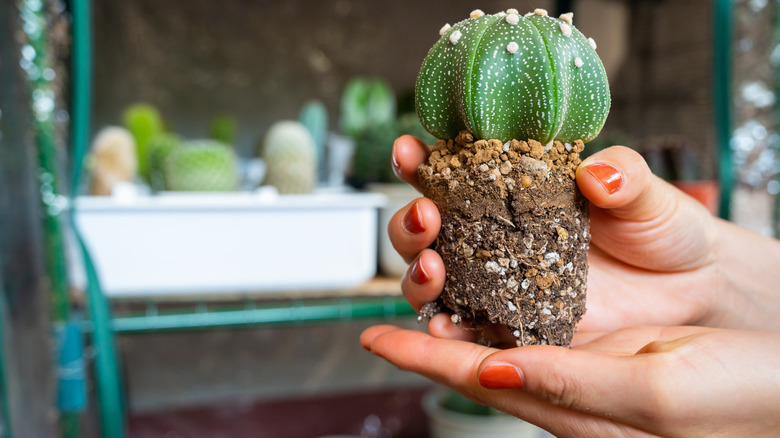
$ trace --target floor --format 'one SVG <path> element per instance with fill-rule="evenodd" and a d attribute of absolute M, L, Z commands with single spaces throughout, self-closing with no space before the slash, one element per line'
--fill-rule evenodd
<path fill-rule="evenodd" d="M 427 386 L 335 395 L 303 399 L 294 399 L 248 403 L 233 403 L 172 411 L 150 413 L 131 416 L 129 420 L 130 438 L 316 438 L 324 437 L 413 438 L 428 438 L 427 421 L 421 405 L 421 397 L 431 388 Z"/>

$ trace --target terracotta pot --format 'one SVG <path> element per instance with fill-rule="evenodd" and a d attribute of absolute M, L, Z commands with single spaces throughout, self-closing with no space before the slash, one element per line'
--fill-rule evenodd
<path fill-rule="evenodd" d="M 696 181 L 672 181 L 671 183 L 680 190 L 697 200 L 703 205 L 714 215 L 718 214 L 720 191 L 718 181 L 714 180 L 698 180 Z"/>

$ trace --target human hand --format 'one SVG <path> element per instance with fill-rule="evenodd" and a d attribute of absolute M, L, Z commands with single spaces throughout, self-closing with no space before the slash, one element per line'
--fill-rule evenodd
<path fill-rule="evenodd" d="M 529 346 L 500 350 L 458 340 L 437 338 L 418 331 L 404 330 L 390 326 L 376 326 L 365 331 L 361 337 L 363 347 L 403 369 L 415 372 L 455 389 L 475 401 L 490 405 L 541 427 L 560 437 L 646 437 L 650 436 L 773 437 L 780 435 L 780 376 L 776 367 L 780 360 L 780 333 L 737 331 L 695 327 L 633 327 L 606 334 L 580 333 L 575 335 L 572 349 L 549 346 Z"/>
<path fill-rule="evenodd" d="M 651 173 L 644 161 L 636 152 L 624 147 L 612 147 L 587 158 L 577 170 L 577 182 L 581 191 L 591 202 L 591 247 L 589 255 L 588 310 L 579 325 L 581 331 L 609 331 L 632 325 L 703 325 L 744 328 L 762 328 L 765 321 L 726 314 L 730 312 L 738 315 L 745 308 L 729 295 L 733 293 L 719 263 L 723 248 L 717 244 L 721 234 L 741 235 L 745 232 L 727 228 L 736 228 L 711 216 L 703 206 Z M 403 293 L 415 309 L 439 297 L 444 283 L 445 273 L 442 260 L 436 252 L 428 248 L 435 239 L 442 223 L 435 203 L 421 197 L 400 210 L 389 223 L 388 231 L 395 248 L 412 265 L 402 280 Z M 413 136 L 402 136 L 394 143 L 393 166 L 399 178 L 418 188 L 417 168 L 428 156 L 428 147 Z M 446 315 L 431 319 L 428 330 L 436 336 L 470 339 L 475 336 L 473 332 L 464 332 L 455 327 Z M 749 240 L 755 236 L 741 236 Z"/>

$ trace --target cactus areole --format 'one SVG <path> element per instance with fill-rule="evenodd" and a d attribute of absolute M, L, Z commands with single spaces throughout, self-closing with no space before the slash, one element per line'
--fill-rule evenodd
<path fill-rule="evenodd" d="M 534 139 L 550 147 L 555 140 L 567 143 L 580 139 L 586 142 L 596 137 L 604 125 L 610 106 L 610 95 L 605 70 L 596 52 L 596 43 L 582 35 L 573 24 L 573 14 L 565 14 L 558 18 L 550 17 L 542 8 L 523 16 L 512 9 L 492 15 L 475 10 L 470 17 L 452 26 L 446 25 L 440 31 L 441 37 L 430 50 L 422 65 L 416 84 L 416 109 L 424 127 L 439 139 L 452 139 L 465 129 L 479 139 Z"/>

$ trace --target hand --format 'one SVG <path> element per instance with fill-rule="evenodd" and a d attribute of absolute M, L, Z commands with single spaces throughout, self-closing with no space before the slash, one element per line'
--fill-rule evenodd
<path fill-rule="evenodd" d="M 737 262 L 724 266 L 724 261 L 741 257 L 740 245 L 753 247 L 742 251 L 766 251 L 764 277 L 774 272 L 771 263 L 780 261 L 780 245 L 712 217 L 704 207 L 669 184 L 653 175 L 641 157 L 630 149 L 618 146 L 604 150 L 586 159 L 577 170 L 577 182 L 581 191 L 591 202 L 591 246 L 589 264 L 587 311 L 578 328 L 585 331 L 609 331 L 633 325 L 703 325 L 740 328 L 780 329 L 775 314 L 780 308 L 780 293 L 768 296 L 767 287 L 774 291 L 775 279 L 759 280 L 761 269 L 756 263 L 749 278 L 756 280 L 750 291 L 740 287 L 750 282 L 728 270 Z M 436 252 L 428 248 L 435 239 L 441 225 L 439 213 L 433 201 L 421 197 L 400 210 L 391 220 L 388 231 L 395 248 L 412 265 L 402 280 L 402 291 L 412 306 L 418 309 L 425 303 L 436 299 L 441 292 L 445 277 L 443 262 Z M 393 167 L 400 178 L 419 189 L 416 169 L 428 156 L 428 147 L 413 136 L 402 136 L 394 144 Z M 469 339 L 475 335 L 455 328 L 446 315 L 432 319 L 428 329 L 434 336 Z M 755 298 L 764 293 L 763 302 Z"/>
<path fill-rule="evenodd" d="M 646 437 L 651 436 L 780 437 L 780 379 L 777 368 L 780 358 L 780 333 L 736 331 L 696 327 L 634 327 L 602 335 L 592 333 L 575 335 L 573 349 L 550 346 L 530 346 L 499 350 L 459 340 L 436 338 L 418 331 L 404 330 L 389 326 L 377 326 L 367 330 L 361 337 L 363 347 L 403 369 L 415 372 L 455 389 L 478 402 L 490 405 L 544 428 L 559 437 Z"/>

